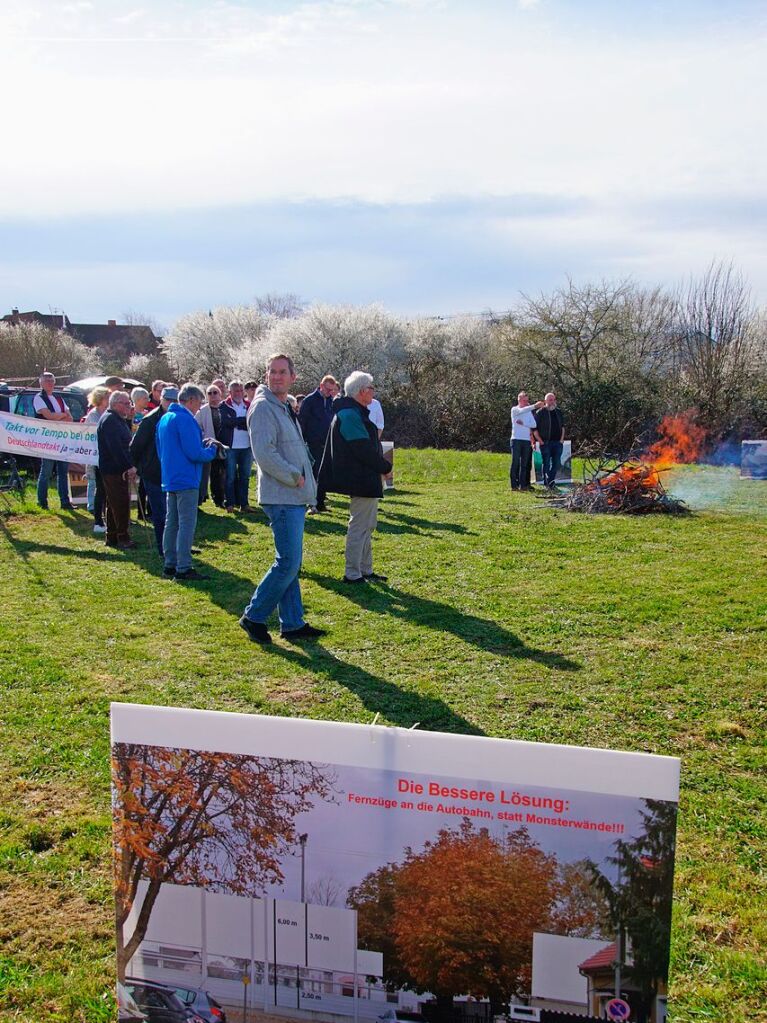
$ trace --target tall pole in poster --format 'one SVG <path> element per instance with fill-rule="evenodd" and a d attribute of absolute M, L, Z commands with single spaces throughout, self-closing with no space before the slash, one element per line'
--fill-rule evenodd
<path fill-rule="evenodd" d="M 619 860 L 618 865 L 618 876 L 617 880 L 618 902 L 619 908 L 616 935 L 616 956 L 614 968 L 614 995 L 615 999 L 621 999 L 622 970 L 624 951 L 624 933 L 620 907 L 622 902 L 621 877 L 621 867 Z"/>
<path fill-rule="evenodd" d="M 269 937 L 268 916 L 268 898 L 265 896 L 263 900 L 264 912 L 264 917 L 263 921 L 264 927 L 264 972 L 263 983 L 264 1005 L 264 1012 L 267 1013 L 269 1006 L 269 967 L 268 944 Z"/>
<path fill-rule="evenodd" d="M 300 901 L 305 903 L 305 871 L 306 845 L 308 837 L 307 832 L 298 836 L 298 838 L 301 848 L 301 871 L 300 894 Z"/>
<path fill-rule="evenodd" d="M 358 1012 L 359 1008 L 358 1003 L 358 919 L 356 911 L 354 917 L 354 969 L 353 973 L 354 979 L 353 1010 L 353 1017 L 354 1023 L 358 1023 Z"/>

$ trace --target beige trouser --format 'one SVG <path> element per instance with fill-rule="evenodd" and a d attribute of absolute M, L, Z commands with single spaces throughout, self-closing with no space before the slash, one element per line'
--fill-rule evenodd
<path fill-rule="evenodd" d="M 377 523 L 378 498 L 372 498 L 352 496 L 350 500 L 350 516 L 347 533 L 345 556 L 346 561 L 345 574 L 348 579 L 357 579 L 371 574 L 373 570 L 372 551 L 372 535 Z"/>

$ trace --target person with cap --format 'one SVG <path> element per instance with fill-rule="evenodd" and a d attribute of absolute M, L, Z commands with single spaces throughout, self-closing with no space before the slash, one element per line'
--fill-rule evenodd
<path fill-rule="evenodd" d="M 164 549 L 163 544 L 167 505 L 166 495 L 162 488 L 161 466 L 156 444 L 156 435 L 158 424 L 167 411 L 171 403 L 178 399 L 178 388 L 171 386 L 161 389 L 159 406 L 144 416 L 130 442 L 130 454 L 139 476 L 143 483 L 145 492 L 149 502 L 149 510 L 154 530 L 159 557 L 164 558 Z"/>
<path fill-rule="evenodd" d="M 206 578 L 192 566 L 192 545 L 197 521 L 199 489 L 203 464 L 210 462 L 216 457 L 220 443 L 213 439 L 204 440 L 201 429 L 195 418 L 204 401 L 204 391 L 190 382 L 180 387 L 176 401 L 171 401 L 165 415 L 160 418 L 156 431 L 156 444 L 161 466 L 162 488 L 166 495 L 167 511 L 163 541 L 164 559 L 163 575 L 178 581 L 194 581 Z"/>

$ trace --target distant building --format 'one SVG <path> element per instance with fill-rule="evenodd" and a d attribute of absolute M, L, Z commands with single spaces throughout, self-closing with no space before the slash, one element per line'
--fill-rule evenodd
<path fill-rule="evenodd" d="M 161 338 L 157 337 L 149 325 L 118 325 L 116 320 L 108 320 L 106 324 L 96 324 L 74 323 L 64 314 L 44 314 L 37 311 L 21 312 L 15 307 L 11 313 L 3 316 L 1 322 L 13 324 L 26 323 L 39 323 L 50 329 L 64 331 L 90 348 L 99 348 L 108 362 L 123 364 L 133 353 L 151 355 L 157 351 Z"/>
<path fill-rule="evenodd" d="M 39 323 L 48 328 L 54 330 L 62 330 L 70 334 L 72 326 L 66 314 L 43 314 L 37 311 L 21 312 L 15 307 L 11 313 L 3 316 L 1 322 L 17 325 L 21 323 Z"/>
<path fill-rule="evenodd" d="M 618 956 L 616 943 L 612 942 L 603 946 L 600 950 L 580 963 L 578 967 L 580 974 L 587 979 L 589 1011 L 600 1017 L 604 1014 L 605 1006 L 614 996 L 615 967 Z M 665 1023 L 667 1016 L 667 987 L 665 979 L 658 978 L 656 985 L 657 994 L 647 1016 L 648 1023 Z M 639 990 L 630 977 L 632 961 L 630 949 L 627 949 L 621 988 L 621 996 L 636 1008 L 641 1002 Z"/>

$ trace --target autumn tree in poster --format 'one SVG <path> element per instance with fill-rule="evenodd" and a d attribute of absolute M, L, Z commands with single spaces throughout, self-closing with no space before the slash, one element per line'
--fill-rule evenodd
<path fill-rule="evenodd" d="M 280 859 L 295 842 L 294 817 L 312 807 L 315 798 L 332 799 L 334 778 L 328 768 L 305 761 L 117 743 L 113 748 L 114 819 L 118 974 L 121 978 L 146 933 L 152 910 L 163 883 L 194 885 L 234 894 L 259 895 L 267 885 L 283 881 Z M 148 883 L 132 934 L 123 933 L 143 879 Z"/>
<path fill-rule="evenodd" d="M 388 982 L 407 983 L 418 991 L 429 990 L 446 1003 L 461 992 L 487 998 L 498 1006 L 512 994 L 529 989 L 533 932 L 550 928 L 558 898 L 558 874 L 556 858 L 544 853 L 521 827 L 501 842 L 483 829 L 476 831 L 468 819 L 456 830 L 444 830 L 418 854 L 408 849 L 403 864 L 383 867 L 349 892 L 349 904 L 358 910 L 358 934 L 364 943 L 370 940 L 383 950 Z M 387 947 L 382 945 L 387 929 L 390 936 Z"/>

